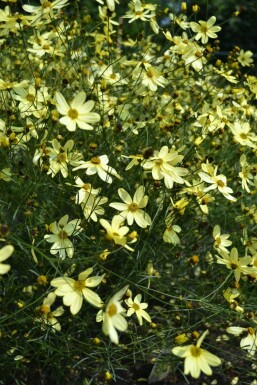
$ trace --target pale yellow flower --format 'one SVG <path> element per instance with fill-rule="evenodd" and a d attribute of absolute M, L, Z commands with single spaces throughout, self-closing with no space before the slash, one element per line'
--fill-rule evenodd
<path fill-rule="evenodd" d="M 199 378 L 201 371 L 207 375 L 212 375 L 212 371 L 211 366 L 220 366 L 221 362 L 220 358 L 206 350 L 200 347 L 204 339 L 208 332 L 207 329 L 198 340 L 196 345 L 177 346 L 172 349 L 172 353 L 182 358 L 185 358 L 184 365 L 184 374 L 186 375 L 190 374 L 194 378 Z"/>
<path fill-rule="evenodd" d="M 93 272 L 93 268 L 89 268 L 82 272 L 78 276 L 78 280 L 75 280 L 69 277 L 62 277 L 54 278 L 51 282 L 51 286 L 56 287 L 55 294 L 59 296 L 63 297 L 63 305 L 70 307 L 70 310 L 73 315 L 77 314 L 80 310 L 83 302 L 83 298 L 92 305 L 96 307 L 102 307 L 103 304 L 101 299 L 98 294 L 97 294 L 89 288 L 98 286 L 102 281 L 105 275 L 89 277 Z"/>
<path fill-rule="evenodd" d="M 219 32 L 222 28 L 218 26 L 214 26 L 215 22 L 216 22 L 216 18 L 215 16 L 211 16 L 207 21 L 204 21 L 200 20 L 199 23 L 194 22 L 190 22 L 190 26 L 192 30 L 192 31 L 196 33 L 195 40 L 201 40 L 202 43 L 205 44 L 208 42 L 209 38 L 217 38 L 217 36 L 216 32 Z"/>
<path fill-rule="evenodd" d="M 253 327 L 246 328 L 234 326 L 230 327 L 229 326 L 226 330 L 227 332 L 236 336 L 238 336 L 243 333 L 247 333 L 247 335 L 241 339 L 240 346 L 243 349 L 247 350 L 249 354 L 253 356 L 255 354 L 257 347 L 257 338 L 256 331 Z"/>
<path fill-rule="evenodd" d="M 0 275 L 6 274 L 11 268 L 12 267 L 8 264 L 3 264 L 2 262 L 9 258 L 12 254 L 14 251 L 14 247 L 11 245 L 6 245 L 0 249 Z"/>
<path fill-rule="evenodd" d="M 232 241 L 228 240 L 228 239 L 230 235 L 228 234 L 221 234 L 221 230 L 219 225 L 216 225 L 213 230 L 214 246 L 215 249 L 219 251 L 224 251 L 228 253 L 229 253 L 229 249 L 228 251 L 227 246 L 230 246 L 232 243 Z"/>
<path fill-rule="evenodd" d="M 121 299 L 128 289 L 128 285 L 126 285 L 113 296 L 108 302 L 105 308 L 100 310 L 97 314 L 96 319 L 97 322 L 103 322 L 102 329 L 105 335 L 109 335 L 110 340 L 117 345 L 119 343 L 119 339 L 118 335 L 117 330 L 122 331 L 127 330 L 128 324 L 125 318 L 126 310 L 122 307 L 121 303 Z"/>
<path fill-rule="evenodd" d="M 128 236 L 129 228 L 130 227 L 124 226 L 123 227 L 124 220 L 121 216 L 117 215 L 115 215 L 112 219 L 111 223 L 104 219 L 100 219 L 99 221 L 101 225 L 106 231 L 105 239 L 109 241 L 112 241 L 116 244 L 122 246 L 131 251 L 133 251 L 133 249 L 128 246 L 127 243 L 133 243 L 137 241 L 137 237 L 134 237 L 134 238 L 130 240 Z"/>
<path fill-rule="evenodd" d="M 208 192 L 208 191 L 217 189 L 225 198 L 232 201 L 236 201 L 236 198 L 231 195 L 232 192 L 233 194 L 233 190 L 227 186 L 227 179 L 225 175 L 221 174 L 217 175 L 218 167 L 217 165 L 211 174 L 212 175 L 208 175 L 206 172 L 202 172 L 198 173 L 202 181 L 206 182 L 210 184 L 212 184 L 208 187 L 204 188 L 204 192 Z M 203 169 L 203 164 L 202 167 Z"/>
<path fill-rule="evenodd" d="M 146 170 L 151 170 L 153 179 L 160 180 L 164 179 L 165 186 L 170 189 L 173 187 L 174 182 L 181 184 L 185 181 L 180 177 L 187 175 L 188 171 L 187 169 L 180 167 L 175 167 L 176 164 L 180 162 L 184 157 L 183 155 L 179 155 L 180 150 L 176 151 L 177 150 L 170 149 L 166 146 L 163 146 L 160 151 L 154 151 L 154 155 L 149 158 L 149 159 L 142 163 L 142 167 Z"/>
<path fill-rule="evenodd" d="M 110 206 L 114 208 L 119 211 L 121 211 L 119 215 L 125 220 L 126 219 L 129 226 L 133 224 L 134 220 L 139 227 L 145 228 L 151 225 L 152 222 L 150 216 L 142 209 L 145 208 L 148 202 L 148 196 L 144 194 L 145 190 L 144 186 L 139 186 L 134 194 L 133 198 L 129 195 L 127 191 L 122 188 L 118 189 L 118 193 L 120 197 L 125 203 L 121 203 L 117 202 L 110 203 Z"/>
<path fill-rule="evenodd" d="M 125 302 L 129 308 L 127 312 L 127 316 L 129 317 L 133 314 L 135 314 L 137 318 L 140 325 L 144 324 L 143 323 L 143 317 L 146 321 L 151 322 L 151 318 L 149 314 L 143 309 L 145 309 L 149 306 L 148 305 L 147 303 L 143 303 L 141 302 L 142 298 L 142 295 L 141 294 L 137 294 L 134 299 L 134 301 L 131 297 L 126 300 L 125 301 Z"/>
<path fill-rule="evenodd" d="M 242 273 L 243 274 L 250 274 L 257 271 L 253 268 L 247 265 L 251 264 L 252 258 L 251 256 L 246 256 L 241 258 L 238 256 L 238 252 L 236 248 L 235 247 L 233 247 L 229 255 L 228 253 L 224 251 L 220 251 L 220 256 L 216 255 L 217 261 L 218 264 L 222 264 L 226 266 L 226 267 L 234 272 L 234 274 L 236 282 L 239 282 Z"/>
<path fill-rule="evenodd" d="M 253 62 L 254 61 L 252 57 L 254 53 L 249 50 L 245 51 L 241 49 L 239 53 L 239 55 L 237 59 L 240 64 L 244 67 L 249 67 Z"/>
<path fill-rule="evenodd" d="M 102 155 L 100 156 L 96 156 L 92 157 L 89 161 L 79 161 L 79 166 L 73 169 L 73 171 L 75 171 L 81 169 L 86 169 L 86 174 L 89 175 L 93 175 L 98 174 L 98 175 L 101 179 L 107 183 L 112 183 L 112 179 L 110 175 L 108 174 L 110 174 L 120 179 L 122 178 L 120 177 L 115 169 L 108 165 L 109 159 L 107 155 Z"/>
<path fill-rule="evenodd" d="M 91 100 L 86 101 L 86 94 L 83 90 L 77 94 L 69 106 L 64 97 L 60 92 L 56 92 L 56 107 L 59 113 L 64 116 L 59 119 L 59 122 L 64 125 L 65 125 L 68 131 L 75 131 L 77 126 L 81 129 L 86 130 L 93 130 L 93 126 L 90 124 L 96 123 L 100 121 L 100 115 L 90 111 L 93 109 L 95 102 Z"/>
<path fill-rule="evenodd" d="M 35 319 L 36 322 L 41 322 L 42 324 L 42 329 L 43 329 L 47 326 L 51 326 L 53 331 L 53 332 L 61 330 L 61 326 L 59 322 L 56 317 L 63 315 L 64 311 L 64 307 L 60 306 L 52 312 L 51 307 L 55 301 L 56 297 L 56 295 L 52 292 L 48 294 L 48 295 L 44 300 L 42 305 L 38 308 L 37 309 L 39 315 L 40 316 Z"/>
<path fill-rule="evenodd" d="M 54 255 L 58 253 L 61 259 L 65 259 L 67 253 L 69 258 L 72 258 L 74 253 L 74 247 L 71 241 L 70 242 L 69 236 L 75 236 L 79 234 L 82 230 L 80 226 L 81 219 L 75 219 L 69 222 L 68 221 L 68 215 L 64 215 L 57 223 L 56 221 L 50 224 L 50 231 L 54 234 L 47 234 L 43 237 L 47 240 L 46 241 L 53 244 L 49 252 Z"/>

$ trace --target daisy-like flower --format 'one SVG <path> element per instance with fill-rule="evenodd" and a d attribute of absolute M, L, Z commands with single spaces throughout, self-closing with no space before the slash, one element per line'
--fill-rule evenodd
<path fill-rule="evenodd" d="M 54 10 L 58 10 L 66 6 L 69 0 L 56 0 L 52 1 L 46 0 L 40 0 L 41 6 L 37 6 L 26 4 L 21 7 L 27 12 L 33 14 L 33 23 L 39 21 L 42 17 L 45 19 L 50 19 L 50 20 L 54 18 Z"/>
<path fill-rule="evenodd" d="M 77 314 L 80 310 L 83 302 L 83 298 L 92 305 L 99 308 L 103 305 L 102 301 L 98 294 L 97 294 L 89 288 L 98 286 L 102 281 L 105 275 L 88 277 L 93 273 L 93 269 L 94 268 L 90 267 L 78 275 L 78 280 L 75 280 L 69 277 L 61 277 L 55 278 L 51 281 L 51 285 L 56 288 L 55 295 L 63 297 L 63 305 L 70 307 L 70 311 L 73 315 Z"/>
<path fill-rule="evenodd" d="M 250 274 L 257 271 L 253 268 L 247 265 L 251 264 L 252 258 L 251 256 L 246 256 L 242 258 L 238 257 L 238 253 L 237 248 L 233 247 L 229 255 L 228 253 L 224 251 L 220 251 L 220 256 L 216 255 L 217 261 L 217 263 L 225 265 L 228 269 L 233 270 L 236 282 L 239 282 L 242 273 L 243 274 Z"/>
<path fill-rule="evenodd" d="M 132 0 L 129 4 L 129 6 L 130 10 L 126 12 L 126 14 L 122 17 L 130 19 L 129 22 L 130 23 L 134 21 L 139 19 L 143 21 L 150 21 L 148 20 L 155 16 L 155 13 L 148 13 L 155 8 L 151 8 L 145 6 L 147 5 L 142 4 L 140 0 Z"/>
<path fill-rule="evenodd" d="M 174 182 L 181 184 L 184 184 L 184 180 L 180 177 L 187 175 L 188 171 L 187 169 L 180 167 L 173 167 L 178 163 L 185 157 L 183 155 L 179 155 L 179 151 L 173 150 L 174 149 L 169 150 L 167 146 L 163 146 L 160 151 L 154 151 L 154 155 L 149 158 L 149 159 L 142 163 L 142 167 L 146 170 L 151 170 L 153 179 L 160 180 L 164 179 L 165 186 L 170 189 L 173 187 Z"/>
<path fill-rule="evenodd" d="M 221 230 L 219 225 L 216 225 L 213 230 L 214 245 L 213 245 L 215 249 L 219 252 L 219 251 L 223 251 L 227 253 L 229 253 L 229 251 L 227 248 L 228 245 L 229 247 L 232 243 L 232 241 L 228 240 L 228 239 L 230 235 L 228 234 L 221 234 Z"/>
<path fill-rule="evenodd" d="M 84 183 L 81 178 L 77 177 L 76 177 L 75 181 L 76 185 L 73 186 L 79 188 L 79 190 L 76 195 L 75 203 L 77 204 L 81 204 L 82 202 L 86 202 L 90 195 L 91 196 L 96 196 L 100 193 L 101 189 L 102 188 L 96 188 L 98 189 L 93 188 L 91 184 L 89 183 Z"/>
<path fill-rule="evenodd" d="M 151 225 L 152 222 L 150 216 L 144 211 L 141 209 L 145 208 L 148 202 L 148 196 L 144 195 L 145 190 L 144 186 L 139 186 L 134 194 L 133 198 L 129 195 L 127 191 L 122 188 L 118 189 L 118 193 L 120 197 L 125 203 L 114 202 L 109 205 L 122 213 L 118 214 L 124 219 L 126 219 L 129 226 L 133 224 L 134 220 L 139 227 L 145 228 Z"/>
<path fill-rule="evenodd" d="M 54 255 L 58 253 L 61 259 L 65 259 L 67 253 L 69 258 L 72 258 L 74 253 L 74 248 L 72 243 L 68 237 L 72 235 L 75 236 L 79 234 L 82 230 L 80 226 L 81 219 L 75 219 L 69 222 L 68 221 L 69 218 L 67 214 L 60 219 L 58 223 L 56 221 L 50 224 L 49 229 L 54 234 L 47 234 L 43 237 L 47 240 L 46 241 L 53 244 L 49 252 Z"/>
<path fill-rule="evenodd" d="M 215 169 L 210 172 L 211 175 L 209 175 L 205 172 L 202 172 L 198 173 L 202 181 L 206 182 L 212 185 L 208 186 L 210 187 L 204 188 L 204 192 L 208 192 L 208 191 L 217 189 L 225 198 L 232 201 L 236 201 L 236 198 L 231 195 L 232 192 L 233 194 L 233 190 L 227 186 L 227 180 L 226 176 L 222 174 L 218 175 L 217 176 L 218 166 L 216 166 Z M 202 168 L 204 169 L 205 164 L 202 164 Z"/>
<path fill-rule="evenodd" d="M 77 94 L 69 106 L 64 97 L 60 92 L 56 92 L 56 107 L 59 113 L 64 116 L 59 119 L 59 122 L 64 125 L 65 125 L 68 131 L 75 131 L 77 126 L 81 129 L 86 130 L 93 130 L 92 124 L 100 121 L 100 115 L 90 111 L 93 109 L 95 102 L 91 100 L 85 102 L 86 98 L 86 92 L 82 91 Z"/>
<path fill-rule="evenodd" d="M 218 26 L 214 26 L 215 22 L 216 22 L 216 18 L 215 16 L 211 16 L 207 21 L 208 22 L 200 20 L 199 23 L 194 22 L 190 22 L 190 26 L 192 30 L 192 31 L 196 33 L 195 40 L 201 40 L 202 43 L 205 44 L 208 42 L 209 38 L 217 38 L 217 36 L 216 32 L 219 32 L 222 28 Z"/>
<path fill-rule="evenodd" d="M 245 154 L 242 154 L 240 158 L 241 171 L 238 174 L 241 179 L 242 187 L 245 190 L 249 193 L 250 193 L 250 190 L 248 184 L 252 186 L 256 185 L 253 183 L 254 177 L 252 173 L 251 174 L 252 168 L 252 166 L 248 163 L 247 162 Z"/>
<path fill-rule="evenodd" d="M 237 59 L 240 64 L 244 67 L 246 66 L 249 67 L 253 62 L 253 57 L 252 59 L 253 54 L 254 53 L 249 50 L 248 51 L 240 50 L 239 55 Z"/>
<path fill-rule="evenodd" d="M 127 243 L 129 240 L 127 235 L 129 231 L 129 227 L 125 226 L 123 226 L 124 221 L 122 217 L 118 215 L 115 215 L 112 219 L 111 223 L 104 219 L 100 219 L 99 221 L 101 225 L 106 231 L 105 239 L 109 241 L 113 241 L 116 244 L 122 246 L 131 251 L 133 251 L 133 249 L 128 246 Z M 137 241 L 137 237 L 132 238 L 129 243 L 133 243 Z"/>
<path fill-rule="evenodd" d="M 75 171 L 81 169 L 86 169 L 86 173 L 87 175 L 91 175 L 98 174 L 99 177 L 104 181 L 108 183 L 112 183 L 112 179 L 110 175 L 108 174 L 110 174 L 117 177 L 117 178 L 121 179 L 121 177 L 120 177 L 115 169 L 108 165 L 109 159 L 107 155 L 102 155 L 100 156 L 96 156 L 92 157 L 89 161 L 79 161 L 80 165 L 79 166 L 74 168 L 73 171 Z"/>
<path fill-rule="evenodd" d="M 256 331 L 253 327 L 246 328 L 234 326 L 230 327 L 229 326 L 226 330 L 227 332 L 236 336 L 238 336 L 242 334 L 242 333 L 246 335 L 241 339 L 240 346 L 243 349 L 247 350 L 249 354 L 253 356 L 255 354 L 257 346 L 257 338 Z"/>
<path fill-rule="evenodd" d="M 8 264 L 3 264 L 2 262 L 9 258 L 12 254 L 14 251 L 14 247 L 11 245 L 7 245 L 3 247 L 2 247 L 0 251 L 0 275 L 6 274 L 11 268 L 12 267 Z"/>
<path fill-rule="evenodd" d="M 175 245 L 179 244 L 180 242 L 180 240 L 177 234 L 181 232 L 181 228 L 177 225 L 173 225 L 171 224 L 166 227 L 166 228 L 163 235 L 163 241 L 167 243 L 171 243 Z"/>
<path fill-rule="evenodd" d="M 221 362 L 220 358 L 206 350 L 200 347 L 205 337 L 208 333 L 207 329 L 198 340 L 196 345 L 177 346 L 172 349 L 173 354 L 182 358 L 185 358 L 184 365 L 184 374 L 186 375 L 190 373 L 193 378 L 199 378 L 201 371 L 207 375 L 212 375 L 212 371 L 211 366 L 220 366 Z"/>
<path fill-rule="evenodd" d="M 68 140 L 63 146 L 55 139 L 51 141 L 53 148 L 48 148 L 49 154 L 49 163 L 50 161 L 49 169 L 47 174 L 51 174 L 53 178 L 58 172 L 62 172 L 61 173 L 64 178 L 67 178 L 68 174 L 68 163 L 72 166 L 77 166 L 78 162 L 82 158 L 82 154 L 72 150 L 74 146 L 74 140 Z"/>
<path fill-rule="evenodd" d="M 128 289 L 128 285 L 126 285 L 111 298 L 105 307 L 98 312 L 96 318 L 96 322 L 103 322 L 102 327 L 103 333 L 108 336 L 113 343 L 118 344 L 119 340 L 118 334 L 116 330 L 123 331 L 127 330 L 128 324 L 125 318 L 126 310 L 122 307 L 121 303 L 121 299 Z"/>
<path fill-rule="evenodd" d="M 156 91 L 158 87 L 159 86 L 164 88 L 167 82 L 166 79 L 162 76 L 158 69 L 152 66 L 151 64 L 147 63 L 139 63 L 133 71 L 132 77 L 137 80 L 139 79 L 144 86 L 148 88 L 152 91 Z"/>
<path fill-rule="evenodd" d="M 56 297 L 56 295 L 52 292 L 48 294 L 48 295 L 44 300 L 42 305 L 38 308 L 37 309 L 39 315 L 40 316 L 35 319 L 36 322 L 41 322 L 42 324 L 42 329 L 43 329 L 47 326 L 51 326 L 53 331 L 59 331 L 61 330 L 61 326 L 59 322 L 56 318 L 64 314 L 64 309 L 61 305 L 56 309 L 53 311 L 51 311 L 51 307 L 55 301 Z"/>
<path fill-rule="evenodd" d="M 108 201 L 108 198 L 99 196 L 90 195 L 84 199 L 86 200 L 81 202 L 81 207 L 83 211 L 85 219 L 92 219 L 95 223 L 98 220 L 97 215 L 103 215 L 105 212 L 104 208 L 100 206 L 104 204 Z"/>
<path fill-rule="evenodd" d="M 145 309 L 149 306 L 148 305 L 147 303 L 141 303 L 142 297 L 142 296 L 143 295 L 139 294 L 135 296 L 134 301 L 131 297 L 126 300 L 125 301 L 125 302 L 129 308 L 127 312 L 127 316 L 129 317 L 133 314 L 136 314 L 136 316 L 140 325 L 140 327 L 143 323 L 143 317 L 146 321 L 151 322 L 151 318 L 149 314 L 143 309 Z"/>
<path fill-rule="evenodd" d="M 253 148 L 257 148 L 257 144 L 254 142 L 257 142 L 257 136 L 251 132 L 251 128 L 249 122 L 242 122 L 236 121 L 233 123 L 234 124 L 230 123 L 228 125 L 231 131 L 234 136 L 234 140 L 238 143 L 239 143 L 243 146 L 247 146 Z"/>
<path fill-rule="evenodd" d="M 114 12 L 115 8 L 115 3 L 119 4 L 119 0 L 106 0 L 107 5 L 108 9 L 112 12 Z M 103 5 L 104 5 L 104 1 L 102 0 L 95 0 L 99 3 Z"/>

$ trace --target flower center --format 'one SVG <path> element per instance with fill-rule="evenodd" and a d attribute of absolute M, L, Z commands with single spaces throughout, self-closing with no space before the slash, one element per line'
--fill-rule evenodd
<path fill-rule="evenodd" d="M 58 234 L 58 238 L 61 240 L 67 239 L 68 237 L 68 235 L 66 231 L 61 230 Z"/>
<path fill-rule="evenodd" d="M 42 6 L 44 9 L 47 8 L 51 7 L 51 5 L 52 5 L 50 1 L 44 1 L 44 4 L 43 2 Z"/>
<path fill-rule="evenodd" d="M 116 313 L 117 315 L 117 308 L 115 304 L 111 304 L 108 309 L 108 315 L 111 317 L 115 315 Z"/>
<path fill-rule="evenodd" d="M 75 281 L 74 284 L 74 289 L 77 291 L 81 292 L 84 287 L 85 289 L 86 284 L 85 286 L 85 280 L 77 280 L 79 281 Z"/>
<path fill-rule="evenodd" d="M 201 354 L 201 349 L 198 347 L 193 345 L 190 349 L 191 355 L 194 357 L 199 357 Z"/>
<path fill-rule="evenodd" d="M 87 191 L 91 189 L 91 185 L 87 183 L 83 185 L 83 189 L 86 191 Z"/>
<path fill-rule="evenodd" d="M 163 164 L 163 160 L 161 159 L 157 159 L 156 161 L 155 159 L 155 163 L 157 166 L 161 166 Z"/>
<path fill-rule="evenodd" d="M 221 180 L 217 180 L 217 185 L 220 187 L 225 187 L 225 183 Z"/>
<path fill-rule="evenodd" d="M 100 164 L 101 162 L 101 160 L 97 157 L 92 157 L 90 161 L 91 163 L 96 164 Z"/>
<path fill-rule="evenodd" d="M 137 203 L 133 203 L 135 202 L 131 203 L 128 207 L 128 210 L 132 212 L 136 212 L 138 210 L 138 206 Z"/>
<path fill-rule="evenodd" d="M 34 102 L 35 98 L 36 97 L 32 94 L 27 94 L 26 99 L 26 100 L 30 102 Z"/>
<path fill-rule="evenodd" d="M 231 263 L 230 266 L 232 270 L 234 270 L 238 269 L 238 265 L 234 263 Z"/>
<path fill-rule="evenodd" d="M 240 136 L 242 139 L 247 139 L 247 134 L 243 133 L 241 133 Z"/>
<path fill-rule="evenodd" d="M 66 162 L 67 160 L 67 155 L 65 153 L 61 153 L 59 154 L 58 154 L 57 158 L 57 162 L 60 163 Z"/>
<path fill-rule="evenodd" d="M 46 305 L 42 305 L 39 310 L 40 314 L 44 315 L 49 313 L 50 309 L 50 307 Z"/>
<path fill-rule="evenodd" d="M 218 237 L 215 239 L 215 243 L 218 245 L 222 244 L 221 243 L 221 239 L 222 238 Z"/>
<path fill-rule="evenodd" d="M 78 117 L 78 111 L 75 109 L 70 109 L 68 112 L 68 116 L 73 120 L 77 119 Z"/>
<path fill-rule="evenodd" d="M 136 311 L 140 310 L 140 306 L 138 304 L 134 303 L 132 306 L 135 311 Z"/>

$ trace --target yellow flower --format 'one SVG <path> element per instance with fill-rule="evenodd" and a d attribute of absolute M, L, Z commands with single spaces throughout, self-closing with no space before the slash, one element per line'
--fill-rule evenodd
<path fill-rule="evenodd" d="M 257 338 L 256 331 L 255 329 L 251 327 L 247 328 L 232 326 L 233 327 L 228 327 L 226 330 L 227 332 L 236 336 L 238 336 L 242 333 L 247 333 L 247 335 L 241 339 L 240 346 L 243 349 L 247 350 L 249 354 L 253 356 L 254 355 L 257 348 Z"/>
<path fill-rule="evenodd" d="M 80 226 L 81 219 L 75 219 L 69 222 L 68 221 L 68 215 L 65 215 L 59 220 L 58 225 L 56 221 L 50 224 L 50 231 L 54 234 L 47 234 L 43 237 L 47 240 L 46 241 L 53 244 L 49 252 L 54 255 L 59 253 L 61 259 L 65 259 L 67 253 L 68 257 L 72 259 L 74 252 L 74 248 L 72 243 L 68 237 L 72 235 L 79 235 L 77 234 L 83 230 Z"/>
<path fill-rule="evenodd" d="M 217 34 L 214 32 L 219 32 L 222 28 L 218 26 L 214 26 L 215 22 L 216 22 L 216 18 L 215 16 L 211 16 L 207 21 L 207 22 L 200 20 L 199 23 L 193 22 L 190 23 L 190 26 L 193 32 L 197 33 L 195 37 L 195 40 L 201 40 L 202 43 L 205 44 L 208 42 L 209 38 L 217 38 Z"/>
<path fill-rule="evenodd" d="M 221 230 L 219 225 L 216 225 L 213 230 L 214 246 L 215 249 L 219 251 L 224 251 L 228 253 L 229 251 L 226 247 L 231 245 L 232 243 L 232 241 L 228 240 L 228 239 L 230 235 L 228 234 L 222 234 L 221 236 Z"/>
<path fill-rule="evenodd" d="M 222 264 L 226 265 L 227 268 L 233 270 L 236 282 L 239 282 L 242 273 L 245 274 L 250 274 L 257 271 L 256 270 L 256 269 L 246 265 L 248 265 L 252 262 L 252 257 L 250 256 L 246 256 L 242 258 L 239 258 L 237 248 L 233 247 L 229 255 L 228 253 L 224 251 L 220 251 L 220 253 L 221 257 L 217 255 L 216 254 L 217 262 L 218 264 Z"/>
<path fill-rule="evenodd" d="M 131 251 L 133 251 L 134 250 L 127 245 L 128 237 L 129 227 L 125 226 L 122 226 L 124 221 L 122 217 L 118 215 L 115 215 L 112 219 L 111 225 L 107 220 L 101 218 L 99 222 L 106 231 L 106 233 L 105 237 L 108 241 L 112 241 L 116 244 L 122 246 Z M 137 238 L 133 238 L 131 242 L 129 243 L 133 243 L 137 241 Z"/>
<path fill-rule="evenodd" d="M 63 305 L 70 307 L 70 310 L 73 315 L 77 314 L 80 310 L 83 302 L 83 298 L 92 305 L 96 307 L 102 307 L 103 303 L 99 295 L 94 292 L 89 288 L 98 286 L 104 278 L 105 274 L 98 276 L 88 277 L 93 272 L 93 268 L 89 268 L 84 271 L 80 273 L 77 280 L 67 277 L 60 277 L 56 278 L 51 281 L 51 285 L 57 288 L 54 293 L 58 296 L 63 296 Z"/>
<path fill-rule="evenodd" d="M 103 322 L 102 329 L 105 335 L 109 335 L 110 339 L 113 343 L 118 344 L 119 340 L 117 330 L 121 331 L 125 331 L 128 326 L 126 319 L 124 317 L 126 310 L 122 307 L 121 303 L 121 299 L 128 289 L 128 285 L 126 285 L 111 298 L 107 304 L 104 310 L 102 309 L 97 313 L 96 320 L 98 322 Z"/>
<path fill-rule="evenodd" d="M 13 252 L 14 251 L 14 247 L 11 245 L 7 245 L 2 248 L 1 247 L 0 253 L 0 273 L 1 275 L 5 274 L 9 271 L 11 267 L 9 264 L 5 264 L 1 263 L 2 262 L 9 258 Z"/>
<path fill-rule="evenodd" d="M 198 340 L 196 345 L 189 345 L 181 347 L 179 346 L 173 348 L 172 353 L 182 358 L 185 358 L 184 365 L 184 374 L 186 375 L 190 373 L 193 378 L 199 378 L 201 371 L 207 375 L 212 375 L 212 371 L 211 366 L 220 366 L 221 362 L 220 358 L 206 350 L 201 348 L 200 346 L 208 332 L 207 329 Z"/>
<path fill-rule="evenodd" d="M 240 50 L 240 52 L 237 60 L 243 67 L 247 66 L 249 67 L 253 62 L 252 55 L 253 57 L 253 51 L 252 53 L 249 49 L 248 51 Z"/>
<path fill-rule="evenodd" d="M 64 312 L 64 308 L 60 305 L 56 310 L 52 311 L 51 312 L 51 307 L 54 302 L 55 302 L 56 296 L 55 294 L 51 292 L 48 295 L 44 300 L 42 305 L 37 309 L 40 315 L 40 317 L 36 318 L 35 321 L 43 323 L 42 324 L 42 329 L 44 329 L 46 325 L 48 325 L 52 327 L 54 332 L 56 331 L 60 331 L 61 330 L 61 326 L 59 322 L 59 321 L 55 318 L 61 316 Z"/>
<path fill-rule="evenodd" d="M 131 298 L 129 298 L 125 301 L 129 308 L 127 312 L 127 315 L 128 317 L 132 315 L 132 314 L 136 314 L 136 316 L 140 325 L 144 324 L 143 323 L 143 318 L 149 322 L 151 322 L 151 318 L 148 313 L 143 309 L 145 309 L 149 306 L 148 305 L 147 303 L 141 303 L 142 296 L 143 295 L 139 294 L 134 298 L 134 300 Z"/>
<path fill-rule="evenodd" d="M 126 219 L 129 226 L 133 224 L 134 220 L 139 227 L 145 228 L 151 225 L 151 217 L 141 209 L 147 206 L 148 200 L 148 196 L 144 195 L 145 189 L 143 186 L 139 186 L 136 191 L 132 199 L 130 195 L 122 188 L 118 189 L 118 193 L 120 197 L 125 203 L 114 202 L 110 204 L 110 206 L 120 211 L 121 211 L 120 216 L 124 219 Z"/>
<path fill-rule="evenodd" d="M 68 131 L 76 131 L 77 124 L 80 129 L 87 130 L 93 130 L 91 123 L 99 122 L 100 118 L 100 115 L 90 111 L 93 109 L 95 102 L 91 100 L 85 102 L 86 98 L 86 94 L 83 90 L 77 94 L 69 106 L 64 97 L 60 92 L 56 92 L 56 107 L 59 113 L 64 116 L 58 120 L 62 125 L 65 125 Z"/>

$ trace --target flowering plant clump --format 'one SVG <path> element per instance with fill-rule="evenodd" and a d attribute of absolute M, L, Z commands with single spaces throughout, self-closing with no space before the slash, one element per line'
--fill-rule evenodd
<path fill-rule="evenodd" d="M 110 383 L 138 383 L 135 361 L 145 383 L 191 383 L 191 377 L 202 382 L 227 383 L 257 384 L 256 358 L 257 212 L 257 78 L 254 65 L 255 54 L 246 47 L 232 47 L 227 57 L 219 56 L 222 22 L 218 15 L 209 15 L 206 20 L 198 4 L 189 7 L 188 2 L 166 2 L 132 0 L 127 2 L 116 0 L 41 0 L 37 2 L 5 0 L 0 9 L 0 179 L 1 187 L 0 222 L 0 302 L 1 384 L 39 384 L 96 385 Z M 205 349 L 201 347 L 208 330 L 210 330 Z M 185 360 L 182 374 L 180 357 Z"/>

